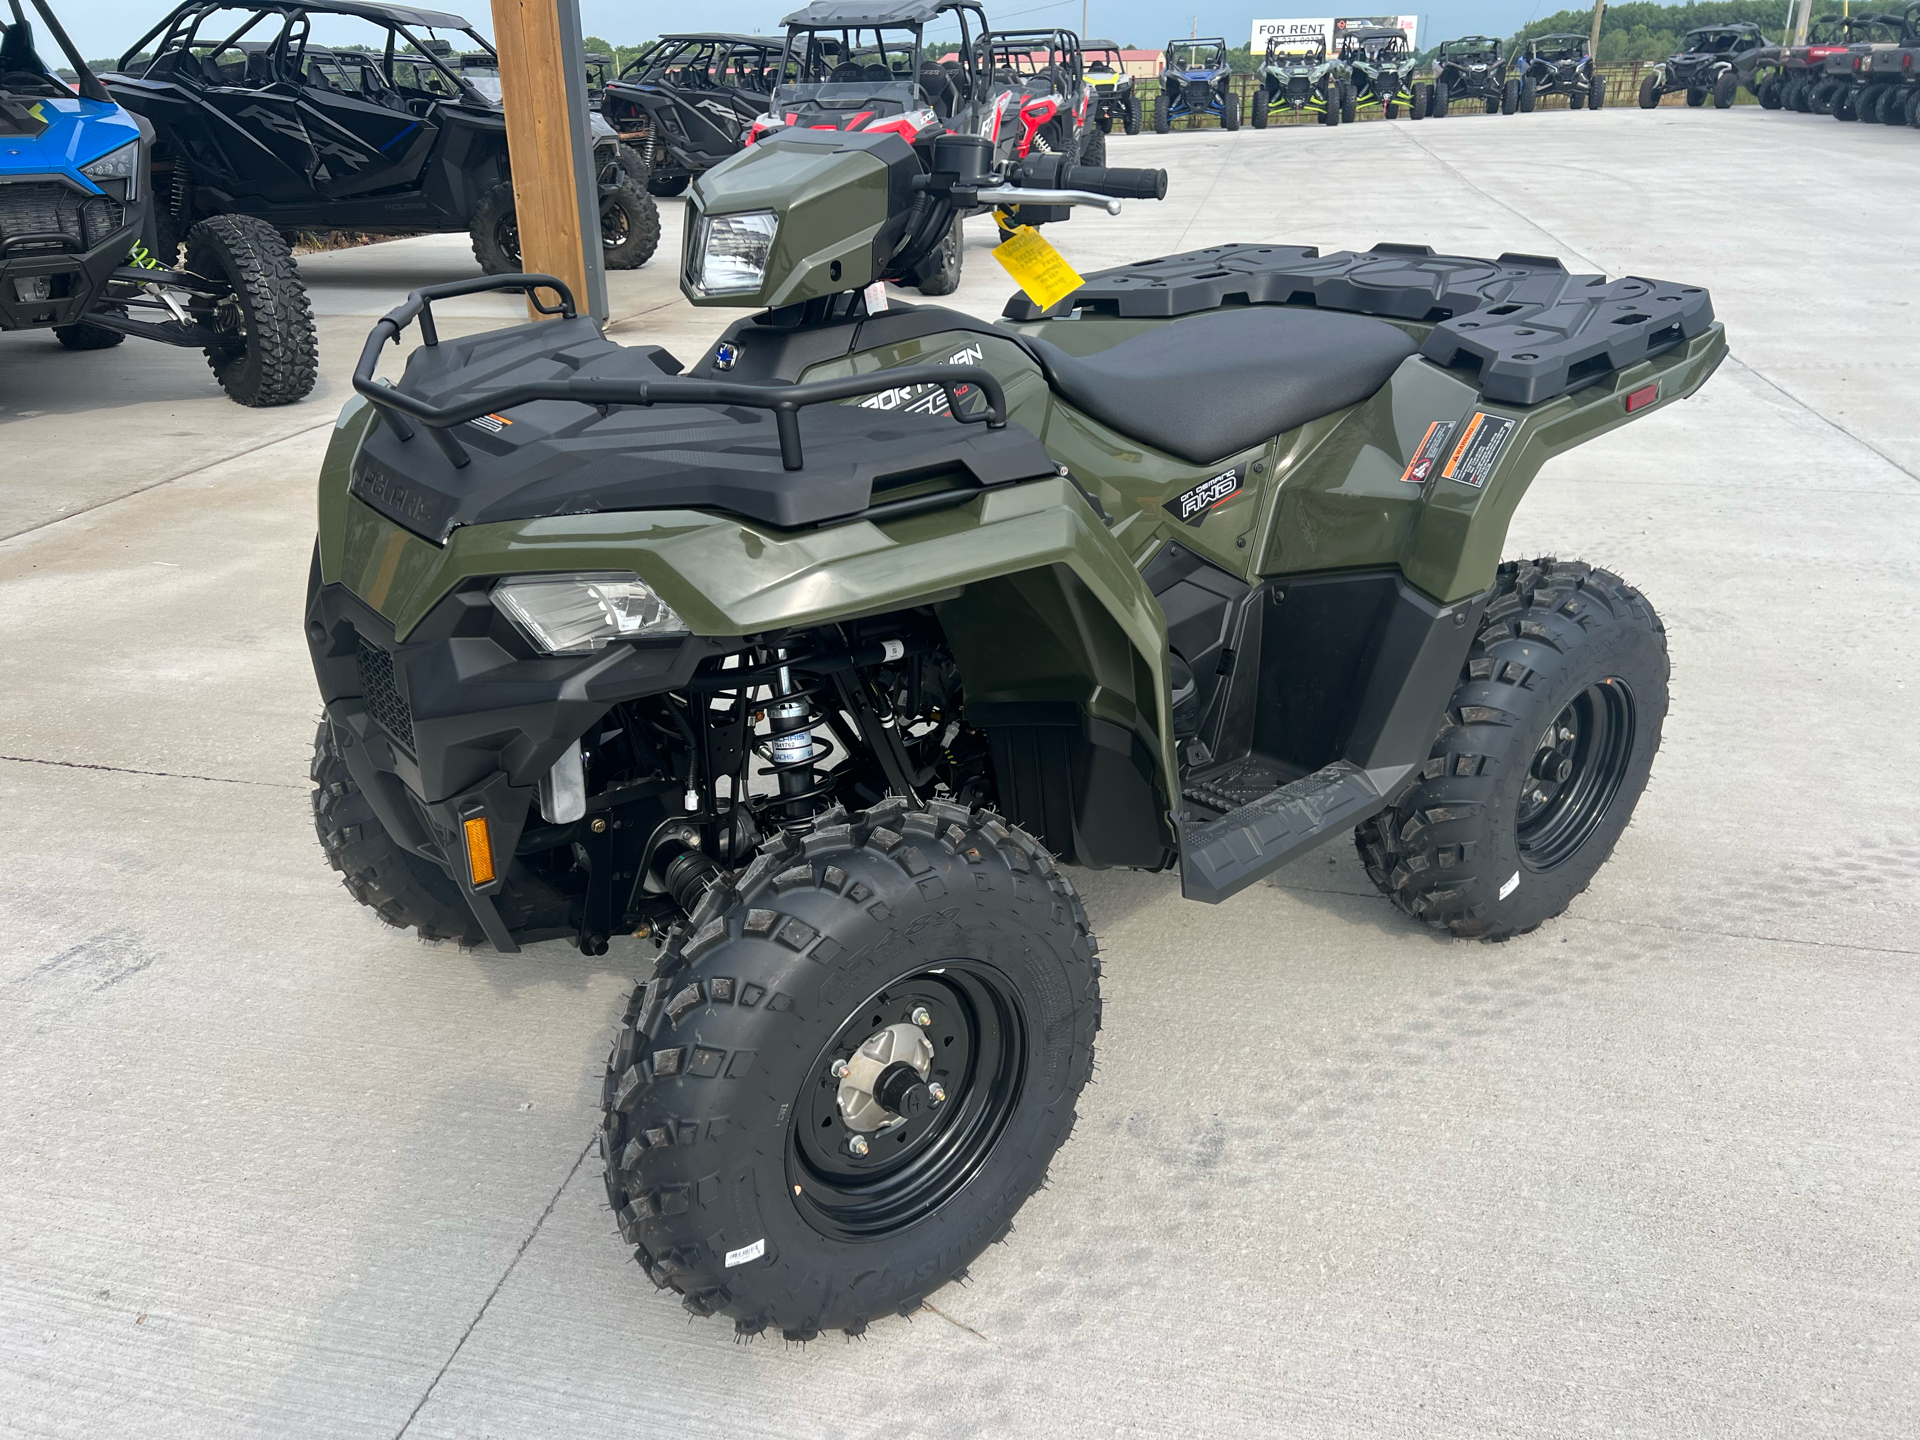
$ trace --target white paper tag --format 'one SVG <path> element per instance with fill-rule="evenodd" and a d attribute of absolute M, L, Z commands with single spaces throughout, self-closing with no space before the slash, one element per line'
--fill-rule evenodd
<path fill-rule="evenodd" d="M 725 1267 L 730 1268 L 750 1262 L 763 1256 L 766 1249 L 766 1239 L 762 1238 L 749 1245 L 727 1252 L 725 1259 Z"/>
<path fill-rule="evenodd" d="M 866 310 L 869 315 L 879 314 L 888 308 L 888 301 L 885 283 L 881 281 L 875 281 L 865 288 L 864 293 Z"/>
<path fill-rule="evenodd" d="M 1520 879 L 1519 872 L 1516 871 L 1498 892 L 1498 899 L 1504 900 L 1517 888 Z"/>

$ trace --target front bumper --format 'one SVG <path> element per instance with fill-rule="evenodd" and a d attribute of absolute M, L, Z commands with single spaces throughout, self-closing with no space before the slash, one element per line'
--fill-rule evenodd
<path fill-rule="evenodd" d="M 472 885 L 459 839 L 464 821 L 485 816 L 495 854 L 510 857 L 528 825 L 539 781 L 571 746 L 618 701 L 685 686 L 700 662 L 726 647 L 703 637 L 614 644 L 589 656 L 539 656 L 489 601 L 487 582 L 469 584 L 448 595 L 399 643 L 390 624 L 343 585 L 322 583 L 317 553 L 309 586 L 304 628 L 322 700 L 352 777 L 390 835 L 404 848 L 442 867 L 460 886 L 496 949 L 516 948 L 491 899 L 507 881 L 507 864 L 489 884 Z"/>
<path fill-rule="evenodd" d="M 24 212 L 0 216 L 0 331 L 76 324 L 101 302 L 113 271 L 123 264 L 141 234 L 141 211 L 136 207 L 124 207 L 109 197 L 74 196 L 76 211 L 71 229 L 57 222 L 68 217 L 56 216 L 52 223 L 35 221 Z M 22 300 L 16 281 L 47 278 L 49 299 Z M 32 249 L 29 234 L 43 234 L 49 242 L 64 235 L 70 248 Z M 15 186 L 0 187 L 0 200 L 8 199 Z M 93 202 L 93 211 L 78 210 L 85 202 Z M 96 211 L 105 217 L 97 223 L 92 217 Z M 81 248 L 72 248 L 76 237 Z"/>

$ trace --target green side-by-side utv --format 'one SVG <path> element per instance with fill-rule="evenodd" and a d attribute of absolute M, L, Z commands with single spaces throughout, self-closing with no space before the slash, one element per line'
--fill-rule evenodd
<path fill-rule="evenodd" d="M 551 276 L 485 278 L 418 292 L 372 331 L 322 469 L 305 631 L 325 708 L 312 756 L 317 832 L 351 894 L 391 925 L 504 952 L 561 939 L 592 955 L 657 941 L 607 1058 L 601 1139 L 611 1217 L 649 1278 L 695 1313 L 801 1340 L 913 1311 L 1007 1232 L 1073 1127 L 1102 1021 L 1101 956 L 1078 876 L 1099 867 L 1167 873 L 1193 903 L 1226 903 L 1325 841 L 1352 836 L 1367 875 L 1413 923 L 1464 939 L 1501 940 L 1539 927 L 1585 889 L 1631 819 L 1659 746 L 1669 683 L 1666 638 L 1651 602 L 1620 575 L 1570 559 L 1502 560 L 1512 513 L 1553 456 L 1692 395 L 1727 353 L 1705 290 L 1683 283 L 1577 275 L 1542 256 L 1447 257 L 1415 244 L 1329 254 L 1291 244 L 1222 245 L 1102 271 L 1056 300 L 1039 265 L 998 322 L 894 298 L 965 213 L 1055 213 L 1165 195 L 1165 172 L 1078 167 L 1061 155 L 995 162 L 988 139 L 788 127 L 701 175 L 688 194 L 681 288 L 692 304 L 745 311 L 689 363 L 654 345 L 614 343 Z M 433 328 L 439 299 L 508 284 L 527 287 L 552 318 L 456 339 Z M 419 341 L 392 385 L 374 377 L 381 350 L 417 323 Z"/>

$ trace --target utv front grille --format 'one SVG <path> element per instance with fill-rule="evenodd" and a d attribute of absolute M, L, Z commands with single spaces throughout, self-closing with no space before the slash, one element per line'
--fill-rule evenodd
<path fill-rule="evenodd" d="M 391 654 L 362 638 L 356 657 L 363 688 L 363 699 L 369 713 L 387 734 L 411 752 L 414 748 L 413 727 L 409 708 L 397 689 Z"/>
<path fill-rule="evenodd" d="M 102 243 L 125 224 L 125 207 L 106 196 L 86 196 L 57 181 L 0 184 L 0 252 L 13 255 L 88 250 Z"/>

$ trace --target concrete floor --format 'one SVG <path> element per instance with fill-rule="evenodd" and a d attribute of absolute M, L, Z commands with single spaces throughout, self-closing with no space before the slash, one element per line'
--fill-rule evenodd
<path fill-rule="evenodd" d="M 316 466 L 364 330 L 410 286 L 472 273 L 459 238 L 401 242 L 302 262 L 322 318 L 325 381 L 309 403 L 261 414 L 226 403 L 194 354 L 141 346 L 70 356 L 44 336 L 0 336 L 0 937 L 0 1428 L 5 1435 L 454 1437 L 1119 1435 L 1910 1436 L 1920 1432 L 1920 1014 L 1915 614 L 1920 612 L 1920 387 L 1910 329 L 1920 282 L 1905 252 L 1920 145 L 1910 132 L 1744 110 L 1577 113 L 1115 140 L 1113 162 L 1170 166 L 1172 198 L 1050 231 L 1080 269 L 1224 240 L 1417 241 L 1468 255 L 1513 250 L 1710 285 L 1734 354 L 1703 394 L 1551 464 L 1519 513 L 1509 549 L 1609 563 L 1651 595 L 1672 633 L 1674 708 L 1652 786 L 1613 861 L 1567 916 L 1505 947 L 1445 943 L 1389 908 L 1338 844 L 1218 909 L 1183 904 L 1170 877 L 1080 874 L 1109 962 L 1101 1066 L 1078 1132 L 1012 1236 L 912 1321 L 880 1324 L 862 1344 L 740 1345 L 650 1291 L 614 1235 L 589 1147 L 605 1041 L 642 956 L 587 959 L 558 944 L 509 958 L 420 945 L 353 906 L 322 862 L 309 825 L 305 770 L 316 705 L 299 631 Z M 719 325 L 678 300 L 670 257 L 614 281 L 620 336 L 695 353 Z M 976 224 L 960 305 L 991 315 L 1010 290 Z M 460 323 L 481 327 L 513 305 L 475 301 Z"/>

